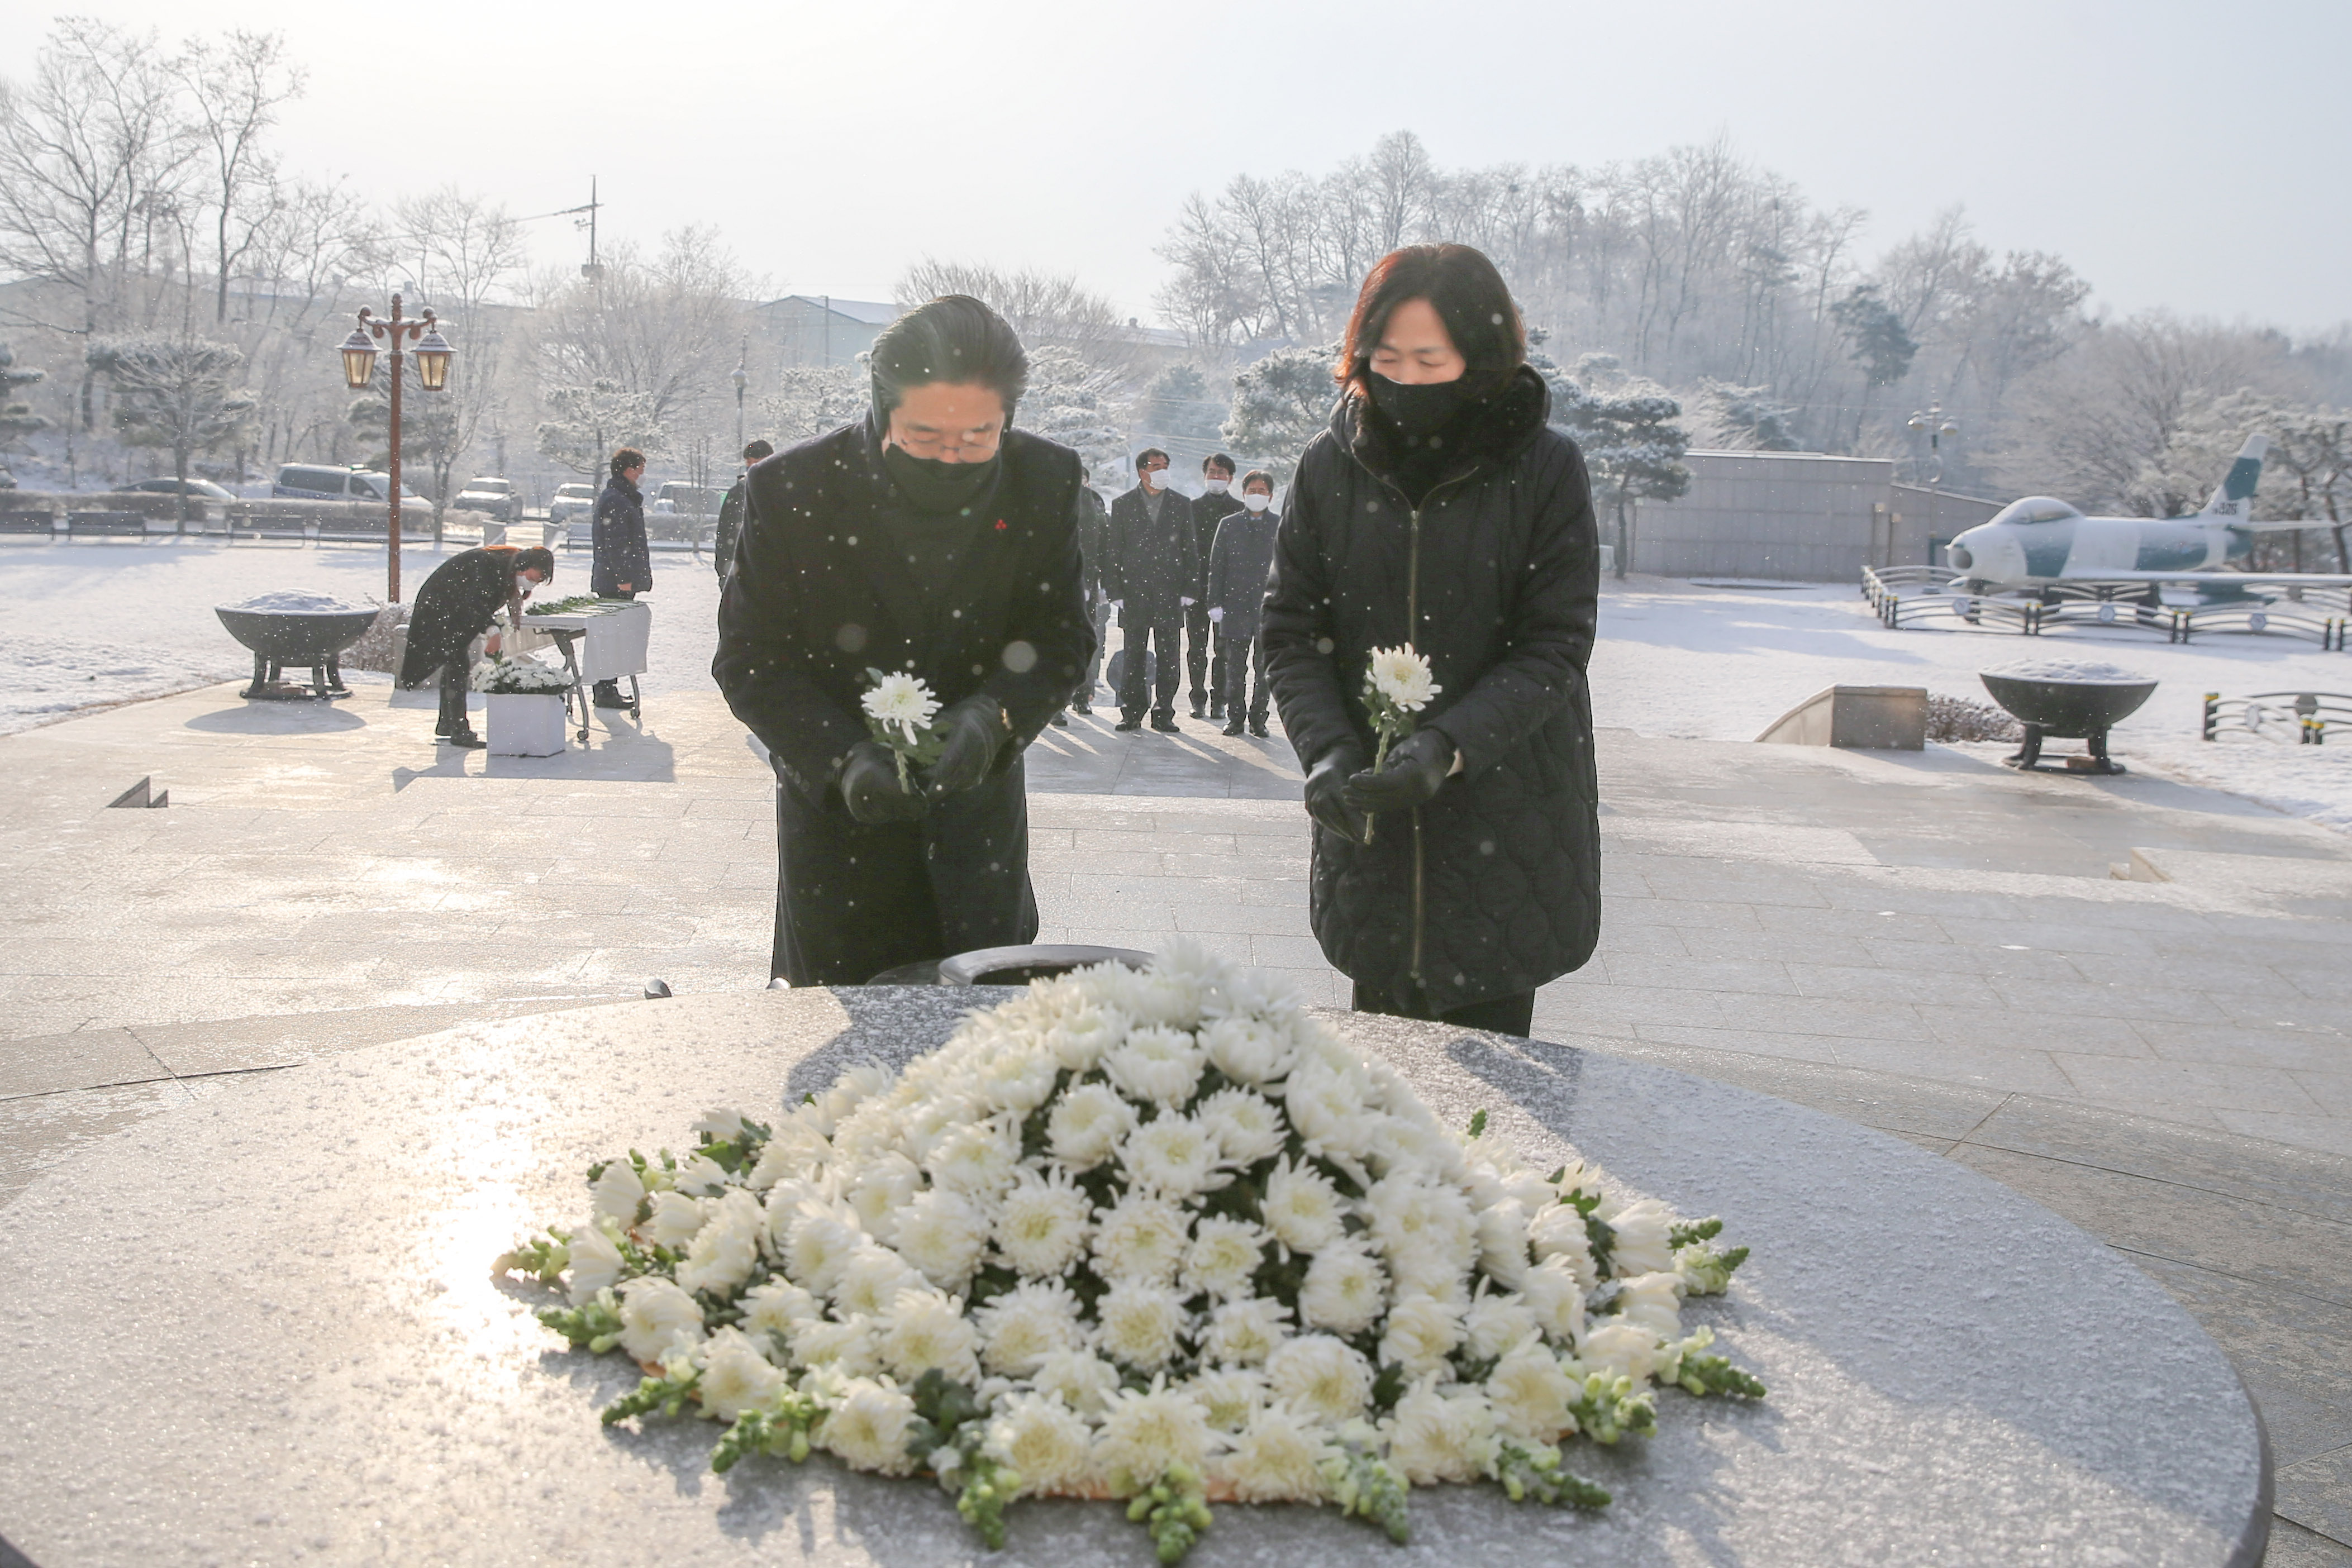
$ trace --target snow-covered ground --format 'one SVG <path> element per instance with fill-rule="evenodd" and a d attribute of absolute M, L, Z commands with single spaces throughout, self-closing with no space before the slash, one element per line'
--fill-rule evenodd
<path fill-rule="evenodd" d="M 2115 750 L 2135 765 L 2232 791 L 2352 831 L 2352 734 L 2324 748 L 2280 744 L 2241 734 L 2210 745 L 2198 739 L 2202 695 L 2306 689 L 2352 693 L 2352 656 L 2280 636 L 2221 634 L 2183 646 L 2126 629 L 2068 628 L 2036 638 L 1958 629 L 1884 629 L 1853 588 L 1705 589 L 1663 579 L 1603 585 L 1600 641 L 1591 669 L 1598 723 L 1660 736 L 1748 741 L 1801 700 L 1832 683 L 1906 685 L 1986 702 L 1977 671 L 2026 657 L 2105 661 L 2160 680 L 2155 697 L 2115 733 Z M 88 706 L 152 696 L 250 674 L 250 656 L 223 631 L 211 607 L 278 590 L 365 598 L 383 593 L 383 552 L 360 546 L 0 545 L 0 733 L 27 728 Z M 656 556 L 656 626 L 647 690 L 706 687 L 717 590 L 710 569 L 687 553 Z M 560 552 L 552 598 L 585 591 L 587 559 Z M 439 558 L 414 546 L 403 554 L 409 596 Z"/>

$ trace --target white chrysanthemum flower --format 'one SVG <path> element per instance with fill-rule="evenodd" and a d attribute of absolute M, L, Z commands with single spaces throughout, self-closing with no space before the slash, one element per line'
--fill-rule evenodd
<path fill-rule="evenodd" d="M 1584 1291 L 1569 1258 L 1555 1257 L 1528 1270 L 1520 1295 L 1547 1338 L 1562 1348 L 1577 1343 L 1584 1333 L 1585 1313 Z"/>
<path fill-rule="evenodd" d="M 1186 1214 L 1175 1204 L 1166 1199 L 1131 1192 L 1112 1208 L 1098 1211 L 1091 1248 L 1098 1273 L 1108 1282 L 1137 1279 L 1162 1284 L 1174 1277 L 1189 1241 Z"/>
<path fill-rule="evenodd" d="M 730 1183 L 725 1168 L 705 1155 L 694 1154 L 680 1162 L 672 1176 L 672 1185 L 676 1190 L 698 1197 L 715 1196 Z"/>
<path fill-rule="evenodd" d="M 1322 1061 L 1305 1062 L 1292 1071 L 1284 1085 L 1285 1112 L 1291 1125 L 1314 1150 L 1328 1154 L 1360 1156 L 1372 1148 L 1384 1120 L 1365 1107 L 1370 1085 L 1360 1070 L 1336 1070 Z"/>
<path fill-rule="evenodd" d="M 1244 1167 L 1274 1155 L 1283 1148 L 1288 1129 L 1278 1110 L 1265 1097 L 1245 1089 L 1231 1088 L 1218 1092 L 1202 1101 L 1195 1113 L 1196 1120 L 1216 1138 L 1227 1164 Z"/>
<path fill-rule="evenodd" d="M 1558 1199 L 1558 1191 L 1541 1176 L 1530 1169 L 1511 1170 L 1504 1176 L 1502 1183 L 1507 1197 L 1517 1202 L 1531 1216 Z"/>
<path fill-rule="evenodd" d="M 934 1189 L 915 1196 L 901 1212 L 893 1244 L 898 1254 L 939 1288 L 960 1291 L 978 1266 L 992 1229 L 985 1210 L 970 1197 L 951 1191 Z"/>
<path fill-rule="evenodd" d="M 1079 1317 L 1079 1303 L 1064 1281 L 1057 1280 L 1027 1281 L 978 1309 L 975 1316 L 985 1341 L 984 1364 L 989 1373 L 1006 1377 L 1026 1377 L 1036 1372 L 1050 1355 L 1083 1348 L 1086 1333 Z"/>
<path fill-rule="evenodd" d="M 1223 1148 L 1213 1134 L 1194 1119 L 1171 1111 L 1165 1111 L 1129 1134 L 1121 1145 L 1120 1157 L 1127 1177 L 1135 1186 L 1180 1200 L 1214 1186 Z"/>
<path fill-rule="evenodd" d="M 1218 1431 L 1231 1433 L 1243 1429 L 1266 1396 L 1266 1380 L 1261 1373 L 1238 1367 L 1201 1372 L 1185 1385 L 1202 1406 L 1210 1426 Z"/>
<path fill-rule="evenodd" d="M 1430 661 L 1409 643 L 1397 647 L 1372 651 L 1366 676 L 1372 688 L 1393 707 L 1402 712 L 1418 712 L 1444 689 L 1433 681 Z"/>
<path fill-rule="evenodd" d="M 881 1372 L 875 1320 L 860 1314 L 842 1322 L 817 1321 L 803 1323 L 789 1338 L 789 1357 L 796 1367 L 828 1370 L 844 1377 L 869 1377 Z"/>
<path fill-rule="evenodd" d="M 1467 1483 L 1481 1475 L 1497 1448 L 1493 1413 L 1482 1390 L 1456 1385 L 1443 1392 L 1427 1379 L 1404 1394 L 1381 1427 L 1388 1439 L 1390 1459 L 1413 1485 L 1425 1486 L 1443 1482 Z"/>
<path fill-rule="evenodd" d="M 745 1410 L 765 1405 L 783 1385 L 784 1377 L 761 1354 L 756 1343 L 736 1328 L 727 1327 L 713 1333 L 698 1357 L 703 1372 L 696 1388 L 702 1414 L 709 1418 L 732 1421 Z"/>
<path fill-rule="evenodd" d="M 1172 1288 L 1146 1280 L 1129 1279 L 1113 1285 L 1096 1304 L 1098 1322 L 1095 1338 L 1097 1349 L 1109 1359 L 1137 1371 L 1149 1372 L 1164 1366 L 1177 1354 L 1188 1320 L 1181 1299 Z"/>
<path fill-rule="evenodd" d="M 1053 1091 L 1061 1064 L 1051 1051 L 1037 1046 L 1002 1048 L 983 1059 L 979 1074 L 980 1090 L 990 1107 L 1020 1118 L 1045 1103 Z"/>
<path fill-rule="evenodd" d="M 1528 1238 L 1535 1257 L 1539 1263 L 1562 1259 L 1583 1290 L 1589 1291 L 1599 1283 L 1585 1219 L 1573 1205 L 1557 1202 L 1538 1211 L 1529 1226 Z"/>
<path fill-rule="evenodd" d="M 1529 1262 L 1528 1223 L 1525 1210 L 1516 1200 L 1506 1198 L 1481 1210 L 1477 1218 L 1478 1265 L 1499 1284 L 1513 1291 L 1519 1286 Z"/>
<path fill-rule="evenodd" d="M 1577 1394 L 1576 1385 L 1562 1369 L 1555 1354 L 1529 1340 L 1503 1355 L 1484 1384 L 1496 1421 L 1504 1431 L 1523 1440 L 1549 1444 L 1574 1425 L 1568 1407 Z"/>
<path fill-rule="evenodd" d="M 790 1118 L 778 1126 L 744 1180 L 751 1188 L 763 1193 L 786 1177 L 814 1176 L 822 1170 L 833 1153 L 830 1143 L 807 1123 Z"/>
<path fill-rule="evenodd" d="M 683 1250 L 706 1223 L 707 1212 L 703 1200 L 677 1191 L 662 1191 L 652 1194 L 650 1214 L 643 1231 L 654 1244 L 675 1251 Z"/>
<path fill-rule="evenodd" d="M 723 1295 L 746 1283 L 758 1261 L 759 1241 L 766 1223 L 759 1199 L 744 1188 L 730 1187 L 716 1202 L 710 1218 L 694 1238 L 686 1258 L 676 1267 L 677 1282 L 687 1291 Z"/>
<path fill-rule="evenodd" d="M 626 1227 L 635 1224 L 638 1210 L 646 1195 L 646 1186 L 628 1161 L 616 1160 L 608 1163 L 591 1186 L 594 1213 L 599 1216 L 609 1216 Z"/>
<path fill-rule="evenodd" d="M 1171 1026 L 1179 1030 L 1189 1030 L 1200 1021 L 1203 988 L 1194 977 L 1155 967 L 1148 970 L 1123 970 L 1108 979 L 1109 995 L 1106 998 L 1129 1017 L 1135 1026 Z"/>
<path fill-rule="evenodd" d="M 830 1294 L 835 1310 L 844 1319 L 856 1314 L 879 1318 L 902 1290 L 923 1288 L 929 1281 L 895 1251 L 872 1241 L 862 1241 L 851 1253 Z"/>
<path fill-rule="evenodd" d="M 1329 1180 L 1307 1165 L 1286 1160 L 1278 1164 L 1269 1176 L 1262 1207 L 1265 1223 L 1276 1239 L 1296 1252 L 1312 1253 L 1337 1243 L 1344 1234 L 1345 1206 Z"/>
<path fill-rule="evenodd" d="M 901 1476 L 912 1470 L 915 1459 L 907 1451 L 916 1412 L 912 1398 L 888 1382 L 855 1376 L 844 1383 L 816 1436 L 821 1445 L 854 1469 Z"/>
<path fill-rule="evenodd" d="M 1624 1321 L 1639 1324 L 1664 1340 L 1680 1337 L 1681 1276 L 1672 1270 L 1633 1276 L 1621 1281 L 1614 1302 L 1617 1314 Z"/>
<path fill-rule="evenodd" d="M 929 727 L 941 705 L 924 680 L 902 672 L 890 672 L 860 697 L 862 709 L 873 721 L 886 728 L 898 730 L 905 745 L 912 747 Z"/>
<path fill-rule="evenodd" d="M 716 1141 L 732 1141 L 744 1131 L 744 1119 L 740 1112 L 722 1107 L 715 1107 L 708 1110 L 691 1124 L 691 1130 L 698 1134 L 708 1134 Z"/>
<path fill-rule="evenodd" d="M 1030 1380 L 1038 1393 L 1055 1396 L 1082 1416 L 1097 1416 L 1103 1412 L 1123 1382 L 1118 1368 L 1089 1351 L 1059 1352 L 1047 1355 Z"/>
<path fill-rule="evenodd" d="M 1044 1045 L 1060 1066 L 1080 1074 L 1096 1070 L 1104 1053 L 1123 1040 L 1131 1022 L 1118 1008 L 1087 1001 L 1063 1014 L 1046 1032 Z"/>
<path fill-rule="evenodd" d="M 824 1306 L 809 1292 L 779 1278 L 773 1278 L 746 1292 L 740 1304 L 743 1312 L 743 1327 L 748 1333 L 781 1335 L 787 1341 L 804 1324 L 822 1320 Z"/>
<path fill-rule="evenodd" d="M 1615 1235 L 1611 1252 L 1611 1273 L 1620 1279 L 1667 1270 L 1673 1268 L 1670 1240 L 1673 1216 L 1664 1204 L 1651 1197 L 1633 1201 L 1605 1219 Z"/>
<path fill-rule="evenodd" d="M 926 1184 L 920 1168 L 903 1154 L 891 1150 L 858 1166 L 844 1195 L 869 1235 L 887 1245 L 895 1241 L 898 1216 Z"/>
<path fill-rule="evenodd" d="M 1095 1440 L 1094 1461 L 1097 1470 L 1122 1496 L 1151 1483 L 1175 1465 L 1202 1469 L 1216 1439 L 1199 1404 L 1182 1387 L 1170 1388 L 1158 1379 L 1147 1393 L 1123 1388 L 1108 1408 Z"/>
<path fill-rule="evenodd" d="M 573 1307 L 583 1306 L 601 1291 L 618 1282 L 625 1263 L 618 1248 L 594 1219 L 573 1231 L 568 1240 L 569 1299 Z"/>
<path fill-rule="evenodd" d="M 1299 1318 L 1306 1327 L 1331 1329 L 1342 1334 L 1355 1334 L 1370 1326 L 1380 1314 L 1386 1294 L 1386 1280 L 1380 1264 L 1358 1244 L 1344 1241 L 1318 1251 L 1308 1267 L 1298 1297 Z"/>
<path fill-rule="evenodd" d="M 830 1294 L 862 1239 L 857 1231 L 823 1206 L 803 1200 L 792 1211 L 783 1248 L 788 1274 L 792 1281 L 820 1294 Z M 776 1219 L 772 1217 L 772 1232 L 777 1228 Z"/>
<path fill-rule="evenodd" d="M 1108 1157 L 1136 1122 L 1135 1111 L 1110 1086 L 1100 1082 L 1075 1086 L 1061 1096 L 1047 1118 L 1048 1145 L 1054 1158 L 1073 1171 L 1087 1171 Z"/>
<path fill-rule="evenodd" d="M 1020 1476 L 1022 1495 L 1083 1493 L 1092 1483 L 1092 1432 L 1087 1422 L 1057 1396 L 1034 1393 L 1013 1395 L 1002 1403 L 986 1428 L 982 1450 L 1001 1466 L 1008 1466 Z"/>
<path fill-rule="evenodd" d="M 1409 1377 L 1418 1378 L 1434 1375 L 1442 1369 L 1463 1337 L 1463 1312 L 1452 1304 L 1426 1295 L 1418 1295 L 1397 1301 L 1389 1312 L 1380 1346 L 1380 1361 L 1402 1366 Z"/>
<path fill-rule="evenodd" d="M 1235 1083 L 1262 1085 L 1282 1078 L 1288 1071 L 1297 1053 L 1295 1040 L 1287 1030 L 1255 1016 L 1235 1015 L 1217 1019 L 1201 1029 L 1199 1038 L 1210 1062 Z"/>
<path fill-rule="evenodd" d="M 1213 1364 L 1250 1365 L 1263 1363 L 1287 1336 L 1290 1309 L 1275 1298 L 1258 1297 L 1227 1302 L 1212 1309 L 1200 1347 L 1202 1360 Z"/>
<path fill-rule="evenodd" d="M 1104 1053 L 1102 1068 L 1121 1092 L 1136 1101 L 1169 1106 L 1181 1105 L 1193 1094 L 1204 1059 L 1191 1033 L 1161 1024 L 1132 1028 L 1122 1042 Z"/>
<path fill-rule="evenodd" d="M 1284 1342 L 1267 1360 L 1265 1372 L 1274 1398 L 1323 1422 L 1336 1424 L 1361 1415 L 1369 1402 L 1374 1379 L 1373 1369 L 1365 1357 L 1336 1337 L 1320 1333 L 1301 1335 Z"/>
<path fill-rule="evenodd" d="M 961 1301 L 934 1289 L 901 1290 L 880 1321 L 877 1347 L 886 1365 L 902 1381 L 911 1384 L 928 1370 L 938 1369 L 952 1380 L 967 1384 L 977 1383 L 979 1334 L 975 1325 L 963 1315 Z"/>
<path fill-rule="evenodd" d="M 1398 1260 L 1418 1254 L 1442 1260 L 1448 1273 L 1466 1272 L 1476 1252 L 1477 1225 L 1466 1195 L 1457 1187 L 1441 1185 L 1402 1171 L 1375 1184 L 1367 1195 L 1366 1207 L 1372 1238 L 1386 1256 Z"/>
<path fill-rule="evenodd" d="M 1213 994 L 1203 999 L 1203 1017 L 1212 1019 L 1223 1017 L 1253 1016 L 1285 1028 L 1304 1005 L 1296 984 L 1281 972 L 1249 968 L 1235 964 Z"/>
<path fill-rule="evenodd" d="M 997 1218 L 993 1241 L 1007 1265 L 1024 1277 L 1036 1278 L 1062 1275 L 1081 1257 L 1088 1234 L 1090 1203 L 1063 1172 L 1044 1176 L 1026 1169 L 1003 1198 Z"/>
<path fill-rule="evenodd" d="M 1018 1123 L 1008 1115 L 969 1124 L 946 1136 L 933 1148 L 926 1164 L 934 1186 L 983 1200 L 993 1198 L 1011 1184 L 1020 1161 L 1021 1145 Z"/>
<path fill-rule="evenodd" d="M 1216 1459 L 1212 1472 L 1241 1502 L 1321 1502 L 1329 1491 L 1320 1466 L 1330 1446 L 1323 1429 L 1286 1406 L 1277 1405 L 1259 1409 L 1225 1454 Z"/>
<path fill-rule="evenodd" d="M 1186 1294 L 1206 1293 L 1219 1301 L 1232 1301 L 1248 1296 L 1253 1289 L 1253 1276 L 1265 1260 L 1264 1250 L 1270 1239 L 1261 1228 L 1245 1220 L 1225 1216 L 1211 1216 L 1197 1221 L 1193 1239 L 1184 1255 L 1180 1279 Z"/>
<path fill-rule="evenodd" d="M 1473 1358 L 1491 1360 L 1502 1356 L 1528 1339 L 1540 1336 L 1541 1331 L 1534 1312 L 1517 1293 L 1482 1295 L 1471 1304 L 1465 1317 L 1465 1347 Z"/>
<path fill-rule="evenodd" d="M 625 1281 L 618 1288 L 621 1301 L 622 1349 L 641 1365 L 659 1362 L 665 1354 L 677 1351 L 689 1351 L 702 1341 L 704 1331 L 703 1310 L 694 1298 L 667 1278 L 649 1274 Z"/>
<path fill-rule="evenodd" d="M 1610 1321 L 1588 1332 L 1579 1351 L 1579 1360 L 1588 1368 L 1633 1378 L 1638 1384 L 1651 1377 L 1656 1368 L 1659 1337 L 1642 1324 L 1620 1321 Z"/>

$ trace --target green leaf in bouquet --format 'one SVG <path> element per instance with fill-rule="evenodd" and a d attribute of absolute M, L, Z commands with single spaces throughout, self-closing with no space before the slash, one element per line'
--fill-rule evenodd
<path fill-rule="evenodd" d="M 677 1375 L 645 1375 L 636 1389 L 616 1400 L 601 1413 L 602 1423 L 609 1427 L 629 1418 L 656 1413 L 674 1419 L 682 1414 L 702 1375 L 700 1368 L 690 1368 Z"/>
<path fill-rule="evenodd" d="M 541 1322 L 566 1338 L 572 1349 L 585 1348 L 594 1354 L 604 1354 L 618 1343 L 624 1329 L 618 1299 L 610 1287 L 599 1291 L 590 1301 L 577 1309 L 544 1307 L 535 1314 Z"/>
<path fill-rule="evenodd" d="M 494 1260 L 494 1272 L 534 1275 L 541 1283 L 552 1283 L 569 1263 L 568 1233 L 551 1229 L 547 1234 L 528 1239 Z"/>
<path fill-rule="evenodd" d="M 1544 1504 L 1593 1510 L 1607 1506 L 1611 1500 L 1610 1491 L 1561 1468 L 1559 1449 L 1544 1444 L 1531 1450 L 1515 1442 L 1505 1442 L 1496 1457 L 1492 1473 L 1514 1503 L 1532 1499 Z"/>
<path fill-rule="evenodd" d="M 1401 1471 L 1380 1457 L 1350 1445 L 1322 1462 L 1323 1472 L 1343 1517 L 1360 1517 L 1382 1528 L 1397 1544 L 1409 1544 L 1411 1533 L 1408 1508 L 1409 1484 Z"/>

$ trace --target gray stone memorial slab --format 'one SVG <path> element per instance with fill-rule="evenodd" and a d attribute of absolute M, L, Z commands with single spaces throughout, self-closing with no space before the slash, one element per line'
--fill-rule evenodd
<path fill-rule="evenodd" d="M 862 1059 L 901 1059 L 943 1040 L 971 992 L 896 989 L 763 993 L 638 1002 L 463 1029 L 218 1083 L 202 1100 L 82 1146 L 0 1214 L 0 1533 L 44 1568 L 262 1563 L 635 1564 L 703 1560 L 846 1564 L 1149 1563 L 1150 1542 L 1109 1504 L 1023 1503 L 1005 1552 L 991 1556 L 932 1486 L 762 1460 L 709 1473 L 709 1422 L 603 1429 L 596 1412 L 636 1378 L 619 1357 L 570 1354 L 530 1315 L 543 1293 L 492 1280 L 488 1261 L 528 1227 L 584 1211 L 583 1166 L 622 1148 L 689 1144 L 691 1119 L 714 1103 L 761 1113 Z M 1598 1516 L 1513 1508 L 1491 1487 L 1416 1490 L 1410 1548 L 1323 1509 L 1220 1507 L 1196 1564 L 1359 1563 L 2231 1564 L 2259 1561 L 2269 1512 L 2260 1426 L 2231 1367 L 2188 1316 L 2142 1274 L 2078 1229 L 1991 1182 L 1875 1132 L 1720 1083 L 1591 1053 L 1351 1015 L 1348 1037 L 1394 1061 L 1450 1121 L 1483 1107 L 1529 1158 L 1555 1163 L 1568 1143 L 1689 1215 L 1722 1214 L 1728 1238 L 1755 1249 L 1729 1295 L 1690 1308 L 1772 1392 L 1755 1406 L 1662 1393 L 1656 1437 L 1570 1456 L 1617 1496 Z"/>

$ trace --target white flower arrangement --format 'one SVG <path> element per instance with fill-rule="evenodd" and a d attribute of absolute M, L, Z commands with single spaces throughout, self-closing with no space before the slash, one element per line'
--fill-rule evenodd
<path fill-rule="evenodd" d="M 1410 1487 L 1493 1479 L 1512 1498 L 1599 1508 L 1609 1494 L 1562 1469 L 1561 1444 L 1577 1436 L 1605 1445 L 1654 1430 L 1657 1387 L 1760 1397 L 1765 1390 L 1680 1320 L 1685 1298 L 1723 1291 L 1747 1252 L 1715 1247 L 1719 1221 L 1683 1222 L 1658 1200 L 1625 1193 L 1580 1159 L 1545 1176 L 1522 1166 L 1475 1117 L 1466 1134 L 1444 1130 L 1395 1072 L 1354 1052 L 1265 979 L 1181 945 L 1142 973 L 1107 965 L 1032 985 L 896 1073 L 860 1068 L 767 1126 L 729 1111 L 704 1117 L 693 1154 L 611 1161 L 589 1172 L 592 1219 L 530 1240 L 499 1260 L 569 1293 L 538 1315 L 578 1348 L 625 1351 L 646 1375 L 604 1418 L 694 1413 L 730 1424 L 712 1454 L 720 1472 L 754 1453 L 798 1460 L 821 1448 L 856 1469 L 935 1476 L 991 1544 L 1002 1544 L 1005 1508 L 1024 1496 L 1119 1497 L 1171 1563 L 1210 1525 L 1209 1501 L 1331 1503 L 1406 1539 Z"/>
<path fill-rule="evenodd" d="M 943 743 L 931 726 L 941 706 L 924 679 L 899 672 L 888 673 L 870 668 L 865 673 L 873 684 L 860 699 L 872 737 L 894 753 L 900 789 L 911 791 L 909 761 L 925 766 L 937 759 Z"/>
<path fill-rule="evenodd" d="M 551 665 L 528 655 L 509 656 L 502 653 L 490 655 L 474 665 L 469 674 L 471 690 L 488 695 L 556 695 L 569 690 L 574 680 L 568 670 Z"/>

